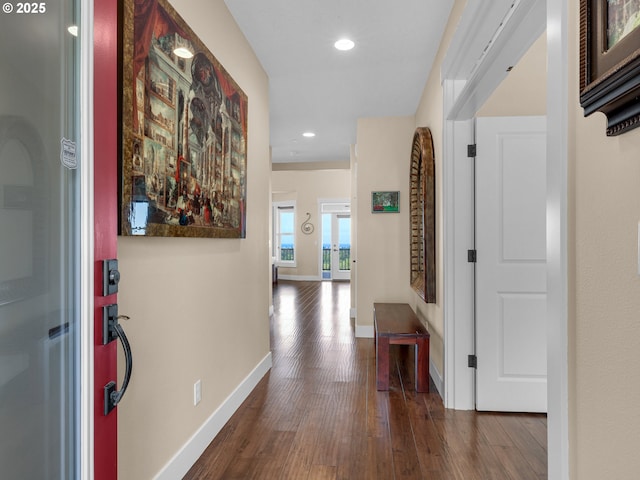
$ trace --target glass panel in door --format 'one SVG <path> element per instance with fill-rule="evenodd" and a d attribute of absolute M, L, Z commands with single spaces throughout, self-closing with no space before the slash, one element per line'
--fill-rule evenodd
<path fill-rule="evenodd" d="M 333 214 L 332 243 L 332 278 L 335 280 L 350 280 L 351 258 L 350 254 L 351 248 L 351 217 L 347 214 Z"/>
<path fill-rule="evenodd" d="M 15 479 L 69 479 L 78 477 L 79 388 L 77 371 L 79 364 L 79 174 L 75 152 L 79 152 L 79 40 L 66 28 L 77 24 L 79 0 L 57 0 L 37 3 L 4 2 L 0 19 L 0 233 L 0 432 L 0 477 Z"/>
<path fill-rule="evenodd" d="M 322 267 L 322 280 L 328 280 L 332 278 L 332 224 L 333 214 L 329 213 L 322 213 L 322 223 L 321 227 L 322 235 L 321 260 Z"/>

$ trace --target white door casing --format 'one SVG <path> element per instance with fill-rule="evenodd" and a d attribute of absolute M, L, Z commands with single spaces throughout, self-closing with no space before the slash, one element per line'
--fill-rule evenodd
<path fill-rule="evenodd" d="M 546 310 L 546 117 L 489 117 L 477 119 L 476 130 L 477 147 L 476 166 L 476 351 L 478 364 L 477 377 L 476 405 L 478 410 L 507 411 L 547 412 Z"/>

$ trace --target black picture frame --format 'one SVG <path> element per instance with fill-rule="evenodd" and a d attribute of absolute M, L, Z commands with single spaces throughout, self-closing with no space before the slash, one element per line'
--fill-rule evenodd
<path fill-rule="evenodd" d="M 623 36 L 610 34 L 611 30 L 625 20 L 620 19 L 616 12 L 617 4 L 606 0 L 580 0 L 580 103 L 584 110 L 585 117 L 597 111 L 604 113 L 607 118 L 606 136 L 616 136 L 640 126 L 640 30 L 637 26 Z M 636 12 L 633 4 L 631 14 L 640 17 L 640 2 Z M 625 16 L 629 14 L 627 7 Z"/>

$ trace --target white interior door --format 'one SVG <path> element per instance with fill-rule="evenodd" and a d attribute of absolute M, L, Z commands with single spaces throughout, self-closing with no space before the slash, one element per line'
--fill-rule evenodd
<path fill-rule="evenodd" d="M 476 160 L 476 338 L 477 370 L 476 405 L 478 410 L 501 411 L 547 412 L 546 311 L 546 117 L 492 117 L 477 119 L 476 130 L 477 155 Z"/>

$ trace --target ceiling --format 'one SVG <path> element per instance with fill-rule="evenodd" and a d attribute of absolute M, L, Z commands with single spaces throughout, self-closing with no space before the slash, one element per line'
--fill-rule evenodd
<path fill-rule="evenodd" d="M 224 0 L 255 52 L 269 78 L 270 112 L 270 137 L 273 163 L 350 161 L 350 145 L 356 144 L 357 118 L 364 117 L 413 115 L 416 110 L 454 0 L 321 0 Z M 355 42 L 355 48 L 347 52 L 338 51 L 333 47 L 334 41 L 347 36 Z M 317 135 L 312 138 L 303 138 L 302 133 L 311 131 Z"/>

